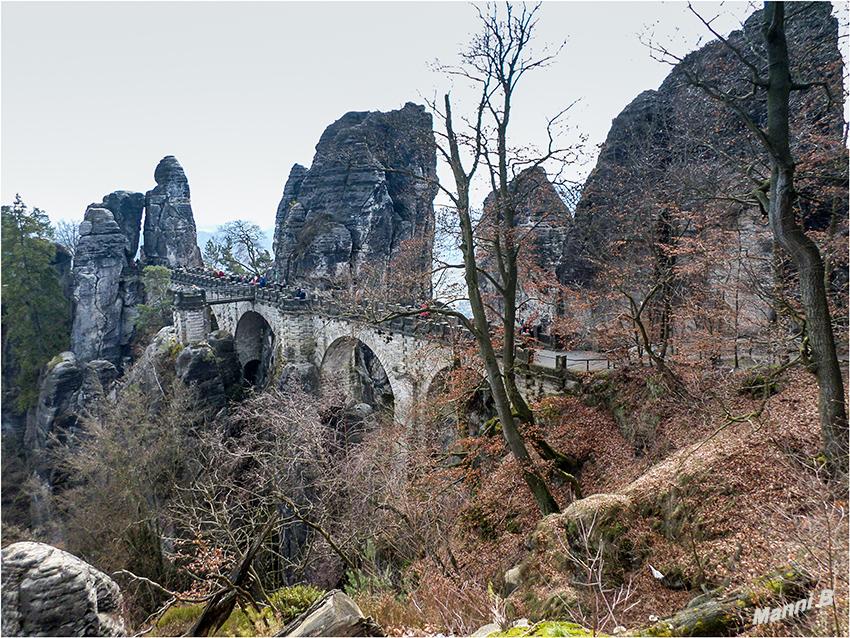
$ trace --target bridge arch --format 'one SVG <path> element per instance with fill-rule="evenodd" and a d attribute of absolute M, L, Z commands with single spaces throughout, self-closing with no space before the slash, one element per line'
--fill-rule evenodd
<path fill-rule="evenodd" d="M 366 403 L 384 412 L 390 417 L 394 417 L 396 390 L 398 383 L 391 378 L 380 358 L 368 344 L 356 337 L 345 335 L 337 338 L 325 349 L 320 366 L 320 378 L 323 391 L 342 391 L 350 401 L 357 403 Z"/>
<path fill-rule="evenodd" d="M 275 360 L 276 339 L 274 331 L 269 323 L 260 313 L 251 310 L 244 313 L 239 319 L 235 329 L 234 336 L 236 350 L 242 370 L 243 381 L 251 385 L 261 386 L 265 383 L 274 367 Z"/>

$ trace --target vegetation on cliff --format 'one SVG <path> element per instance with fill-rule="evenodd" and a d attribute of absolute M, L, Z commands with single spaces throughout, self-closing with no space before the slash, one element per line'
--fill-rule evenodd
<path fill-rule="evenodd" d="M 38 381 L 44 365 L 58 353 L 68 348 L 70 329 L 70 302 L 65 296 L 59 273 L 56 267 L 57 246 L 53 243 L 54 235 L 47 215 L 36 207 L 30 211 L 18 195 L 13 205 L 2 207 L 2 274 L 3 398 L 13 400 L 18 411 L 24 411 L 36 403 L 39 391 Z M 15 387 L 8 386 L 15 379 Z"/>

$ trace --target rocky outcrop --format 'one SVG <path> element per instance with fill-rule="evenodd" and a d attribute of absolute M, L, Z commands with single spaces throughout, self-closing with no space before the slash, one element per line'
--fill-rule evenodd
<path fill-rule="evenodd" d="M 143 262 L 148 265 L 164 265 L 172 268 L 181 267 L 201 267 L 203 264 L 200 251 L 197 245 L 197 233 L 191 205 L 188 181 L 182 167 L 174 156 L 169 155 L 163 158 L 155 169 L 154 176 L 157 186 L 145 194 L 145 209 Z"/>
<path fill-rule="evenodd" d="M 73 292 L 75 304 L 71 348 L 82 362 L 104 358 L 122 370 L 134 332 L 137 313 L 135 306 L 144 302 L 144 293 L 138 270 L 132 265 L 139 248 L 142 218 L 144 212 L 144 264 L 173 267 L 194 267 L 202 265 L 191 206 L 188 182 L 181 166 L 173 156 L 166 156 L 155 169 L 156 187 L 145 195 L 138 192 L 119 190 L 105 196 L 102 203 L 89 205 L 80 228 L 80 239 L 75 258 Z"/>
<path fill-rule="evenodd" d="M 118 371 L 112 363 L 104 360 L 95 360 L 85 363 L 80 362 L 72 352 L 63 352 L 52 360 L 47 367 L 37 405 L 27 416 L 26 428 L 23 440 L 27 474 L 39 493 L 30 500 L 30 518 L 33 529 L 42 533 L 53 534 L 52 492 L 56 488 L 60 488 L 68 477 L 61 470 L 62 464 L 57 462 L 56 453 L 57 447 L 71 443 L 78 429 L 82 415 L 95 413 L 100 401 L 110 396 L 114 390 Z M 57 532 L 57 540 L 61 539 L 61 533 Z"/>
<path fill-rule="evenodd" d="M 195 398 L 194 410 L 210 419 L 226 404 L 225 387 L 215 352 L 208 343 L 202 342 L 191 344 L 182 349 L 175 361 L 175 373 L 182 382 L 193 391 Z"/>
<path fill-rule="evenodd" d="M 136 307 L 146 299 L 139 270 L 133 262 L 139 247 L 142 219 L 146 204 L 145 241 L 153 263 L 171 266 L 201 265 L 185 174 L 175 159 L 170 156 L 162 160 L 154 173 L 158 186 L 146 195 L 122 189 L 106 195 L 101 203 L 91 204 L 86 210 L 72 267 L 70 253 L 57 244 L 53 262 L 59 273 L 65 293 L 74 300 L 70 352 L 60 354 L 48 365 L 37 406 L 27 415 L 24 435 L 16 434 L 22 442 L 22 456 L 40 495 L 31 499 L 32 525 L 41 529 L 49 523 L 51 493 L 64 478 L 57 476 L 51 448 L 57 442 L 66 443 L 66 434 L 73 432 L 81 415 L 93 409 L 99 400 L 110 393 L 114 381 L 129 363 L 131 345 L 139 312 Z M 209 405 L 218 409 L 224 404 L 223 390 L 207 396 Z M 4 352 L 4 376 L 11 369 Z"/>
<path fill-rule="evenodd" d="M 108 576 L 75 556 L 46 544 L 31 542 L 19 542 L 2 549 L 2 635 L 8 636 L 127 636 L 123 615 L 123 597 L 117 584 Z"/>
<path fill-rule="evenodd" d="M 24 442 L 29 454 L 29 465 L 36 474 L 44 476 L 47 472 L 47 446 L 53 433 L 75 426 L 77 419 L 77 395 L 82 384 L 83 370 L 72 352 L 63 352 L 48 364 L 48 371 L 44 379 L 36 408 L 28 420 Z"/>
<path fill-rule="evenodd" d="M 279 389 L 284 390 L 295 388 L 307 393 L 314 393 L 318 392 L 320 385 L 319 372 L 315 365 L 311 363 L 298 363 L 290 362 L 283 366 L 277 378 L 276 382 Z"/>
<path fill-rule="evenodd" d="M 136 299 L 128 299 L 127 290 L 122 279 L 127 263 L 126 257 L 128 242 L 120 227 L 109 210 L 93 204 L 87 210 L 80 228 L 80 237 L 76 252 L 74 268 L 74 317 L 71 338 L 71 349 L 82 363 L 97 359 L 105 359 L 120 367 L 122 356 L 122 346 L 129 342 L 124 319 L 124 307 Z"/>
<path fill-rule="evenodd" d="M 579 283 L 586 279 L 586 275 L 581 269 L 578 260 L 581 250 L 581 244 L 573 226 L 571 212 L 542 167 L 536 167 L 522 172 L 510 182 L 509 189 L 515 208 L 515 220 L 520 240 L 520 259 L 530 259 L 534 265 L 555 275 L 558 281 L 564 284 Z M 492 210 L 496 197 L 491 193 L 485 200 L 484 211 Z"/>
<path fill-rule="evenodd" d="M 122 232 L 127 240 L 126 257 L 129 263 L 134 259 L 139 248 L 142 219 L 145 206 L 145 195 L 139 192 L 120 190 L 109 194 L 103 198 L 102 207 L 106 208 L 111 211 Z"/>
<path fill-rule="evenodd" d="M 596 166 L 585 184 L 576 215 L 608 216 L 606 209 L 624 196 L 634 199 L 657 187 L 678 191 L 690 185 L 681 183 L 675 189 L 669 169 L 680 168 L 680 177 L 690 171 L 712 168 L 702 174 L 704 186 L 712 185 L 718 171 L 725 177 L 760 158 L 761 150 L 758 145 L 749 146 L 749 132 L 736 115 L 692 84 L 688 78 L 694 77 L 725 90 L 734 90 L 737 84 L 749 82 L 751 75 L 734 53 L 717 40 L 685 57 L 670 73 L 659 88 L 642 92 L 617 116 L 602 147 Z M 837 43 L 837 21 L 831 15 L 831 4 L 820 1 L 788 18 L 786 26 L 790 58 L 795 79 L 807 78 L 813 71 L 834 88 L 841 88 L 841 58 Z M 840 141 L 843 128 L 843 116 L 836 104 L 828 110 L 824 91 L 797 93 L 790 114 L 797 157 L 823 136 Z M 731 33 L 727 42 L 743 51 L 763 53 L 764 47 L 761 32 L 763 12 L 759 10 L 747 19 L 742 30 Z M 761 94 L 747 105 L 754 120 L 763 124 L 766 116 L 766 97 Z M 639 168 L 646 180 L 642 188 L 633 180 L 625 182 L 623 169 Z M 677 161 L 692 165 L 675 167 Z M 746 174 L 740 181 L 748 183 Z"/>
<path fill-rule="evenodd" d="M 355 281 L 383 281 L 393 258 L 401 251 L 406 240 L 429 235 L 434 226 L 433 200 L 436 194 L 436 159 L 431 117 L 423 107 L 408 103 L 401 110 L 389 112 L 350 112 L 326 129 L 317 145 L 311 169 L 295 164 L 290 174 L 277 212 L 274 244 L 276 276 L 284 282 L 305 281 L 324 284 Z M 427 243 L 425 252 L 430 252 L 431 243 Z"/>
<path fill-rule="evenodd" d="M 225 391 L 228 397 L 233 398 L 241 388 L 241 379 L 242 371 L 236 350 L 234 337 L 225 331 L 219 330 L 210 333 L 206 339 L 214 353 L 218 368 Z"/>
<path fill-rule="evenodd" d="M 176 377 L 189 391 L 189 410 L 198 422 L 215 417 L 225 407 L 227 396 L 234 397 L 241 388 L 241 370 L 232 337 L 221 331 L 211 333 L 206 340 L 183 347 L 173 325 L 161 329 L 128 375 L 128 384 L 136 387 L 145 395 L 150 397 L 152 414 L 164 406 L 165 388 L 163 370 L 173 370 Z"/>
<path fill-rule="evenodd" d="M 775 317 L 766 300 L 771 294 L 773 241 L 754 192 L 769 178 L 770 169 L 759 142 L 732 110 L 693 85 L 692 78 L 741 95 L 750 93 L 752 73 L 728 47 L 716 40 L 683 58 L 658 88 L 640 93 L 614 120 L 595 167 L 586 182 L 574 217 L 586 250 L 578 266 L 603 277 L 613 269 L 623 270 L 641 299 L 655 282 L 642 279 L 675 267 L 678 284 L 712 292 L 716 307 L 733 306 L 741 319 L 733 328 L 737 333 L 759 330 Z M 807 169 L 798 171 L 799 210 L 807 229 L 814 232 L 822 248 L 846 232 L 846 215 L 836 223 L 835 210 L 847 211 L 847 160 L 843 142 L 843 118 L 840 103 L 831 104 L 821 87 L 793 95 L 790 116 L 795 160 Z M 837 23 L 829 3 L 821 2 L 787 14 L 786 30 L 794 80 L 828 82 L 832 96 L 842 96 L 841 58 L 837 44 Z M 760 10 L 748 19 L 741 30 L 728 35 L 728 42 L 755 60 L 765 52 L 761 32 L 763 14 Z M 756 97 L 744 105 L 753 120 L 765 126 L 767 109 L 765 91 L 756 91 Z M 846 287 L 846 249 L 832 264 L 833 291 Z M 738 294 L 723 298 L 722 288 L 739 277 Z M 696 262 L 701 265 L 703 281 L 695 281 Z"/>
<path fill-rule="evenodd" d="M 557 294 L 557 288 L 550 285 L 554 280 L 563 285 L 582 286 L 591 278 L 591 272 L 582 258 L 582 244 L 569 209 L 542 167 L 536 167 L 522 172 L 509 183 L 509 196 L 514 207 L 517 232 L 519 275 L 516 300 L 521 309 L 519 320 L 547 326 L 558 312 L 562 301 Z M 495 259 L 484 253 L 478 263 L 485 269 L 496 275 Z M 484 201 L 484 214 L 493 213 L 497 198 L 492 192 Z M 491 289 L 491 284 L 485 278 L 480 283 L 482 289 Z M 492 302 L 502 309 L 500 296 L 495 295 Z"/>

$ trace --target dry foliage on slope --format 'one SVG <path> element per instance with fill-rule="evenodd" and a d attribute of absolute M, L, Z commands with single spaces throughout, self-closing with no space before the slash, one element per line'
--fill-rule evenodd
<path fill-rule="evenodd" d="M 847 631 L 847 504 L 836 500 L 818 474 L 817 465 L 822 443 L 817 415 L 817 390 L 813 377 L 794 368 L 779 377 L 773 397 L 752 396 L 740 391 L 753 371 L 723 372 L 687 371 L 684 391 L 671 389 L 649 369 L 634 369 L 587 377 L 582 396 L 550 398 L 536 407 L 549 441 L 568 456 L 586 460 L 578 474 L 586 497 L 616 492 L 618 502 L 629 503 L 605 523 L 606 542 L 616 545 L 604 569 L 613 591 L 624 585 L 632 592 L 616 621 L 634 629 L 651 625 L 650 617 L 668 618 L 704 591 L 748 587 L 763 605 L 776 604 L 767 575 L 776 570 L 792 567 L 801 575 L 798 585 L 807 592 L 835 587 L 838 609 L 814 611 L 799 619 L 756 631 L 827 634 Z M 575 521 L 573 510 L 548 518 L 544 526 L 511 458 L 496 462 L 475 488 L 469 505 L 458 514 L 451 546 L 458 565 L 453 578 L 435 577 L 425 560 L 415 567 L 422 576 L 417 596 L 444 600 L 448 609 L 453 591 L 475 592 L 477 614 L 483 623 L 500 614 L 537 618 L 550 613 L 587 622 L 594 616 L 592 590 L 577 583 L 580 570 L 564 556 L 578 551 L 569 539 L 568 521 Z M 524 584 L 506 600 L 486 594 L 488 583 L 498 595 L 504 595 L 504 572 L 518 564 L 523 571 Z M 555 483 L 553 490 L 563 509 L 571 502 L 568 486 Z M 649 564 L 666 575 L 663 584 L 651 576 Z M 539 529 L 553 531 L 549 545 L 541 540 Z"/>

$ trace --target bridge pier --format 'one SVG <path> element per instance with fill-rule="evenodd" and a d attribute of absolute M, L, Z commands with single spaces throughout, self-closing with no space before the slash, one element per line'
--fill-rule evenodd
<path fill-rule="evenodd" d="M 181 344 L 185 346 L 205 340 L 211 329 L 210 309 L 207 304 L 204 290 L 193 291 L 173 290 L 172 307 L 174 324 Z"/>

